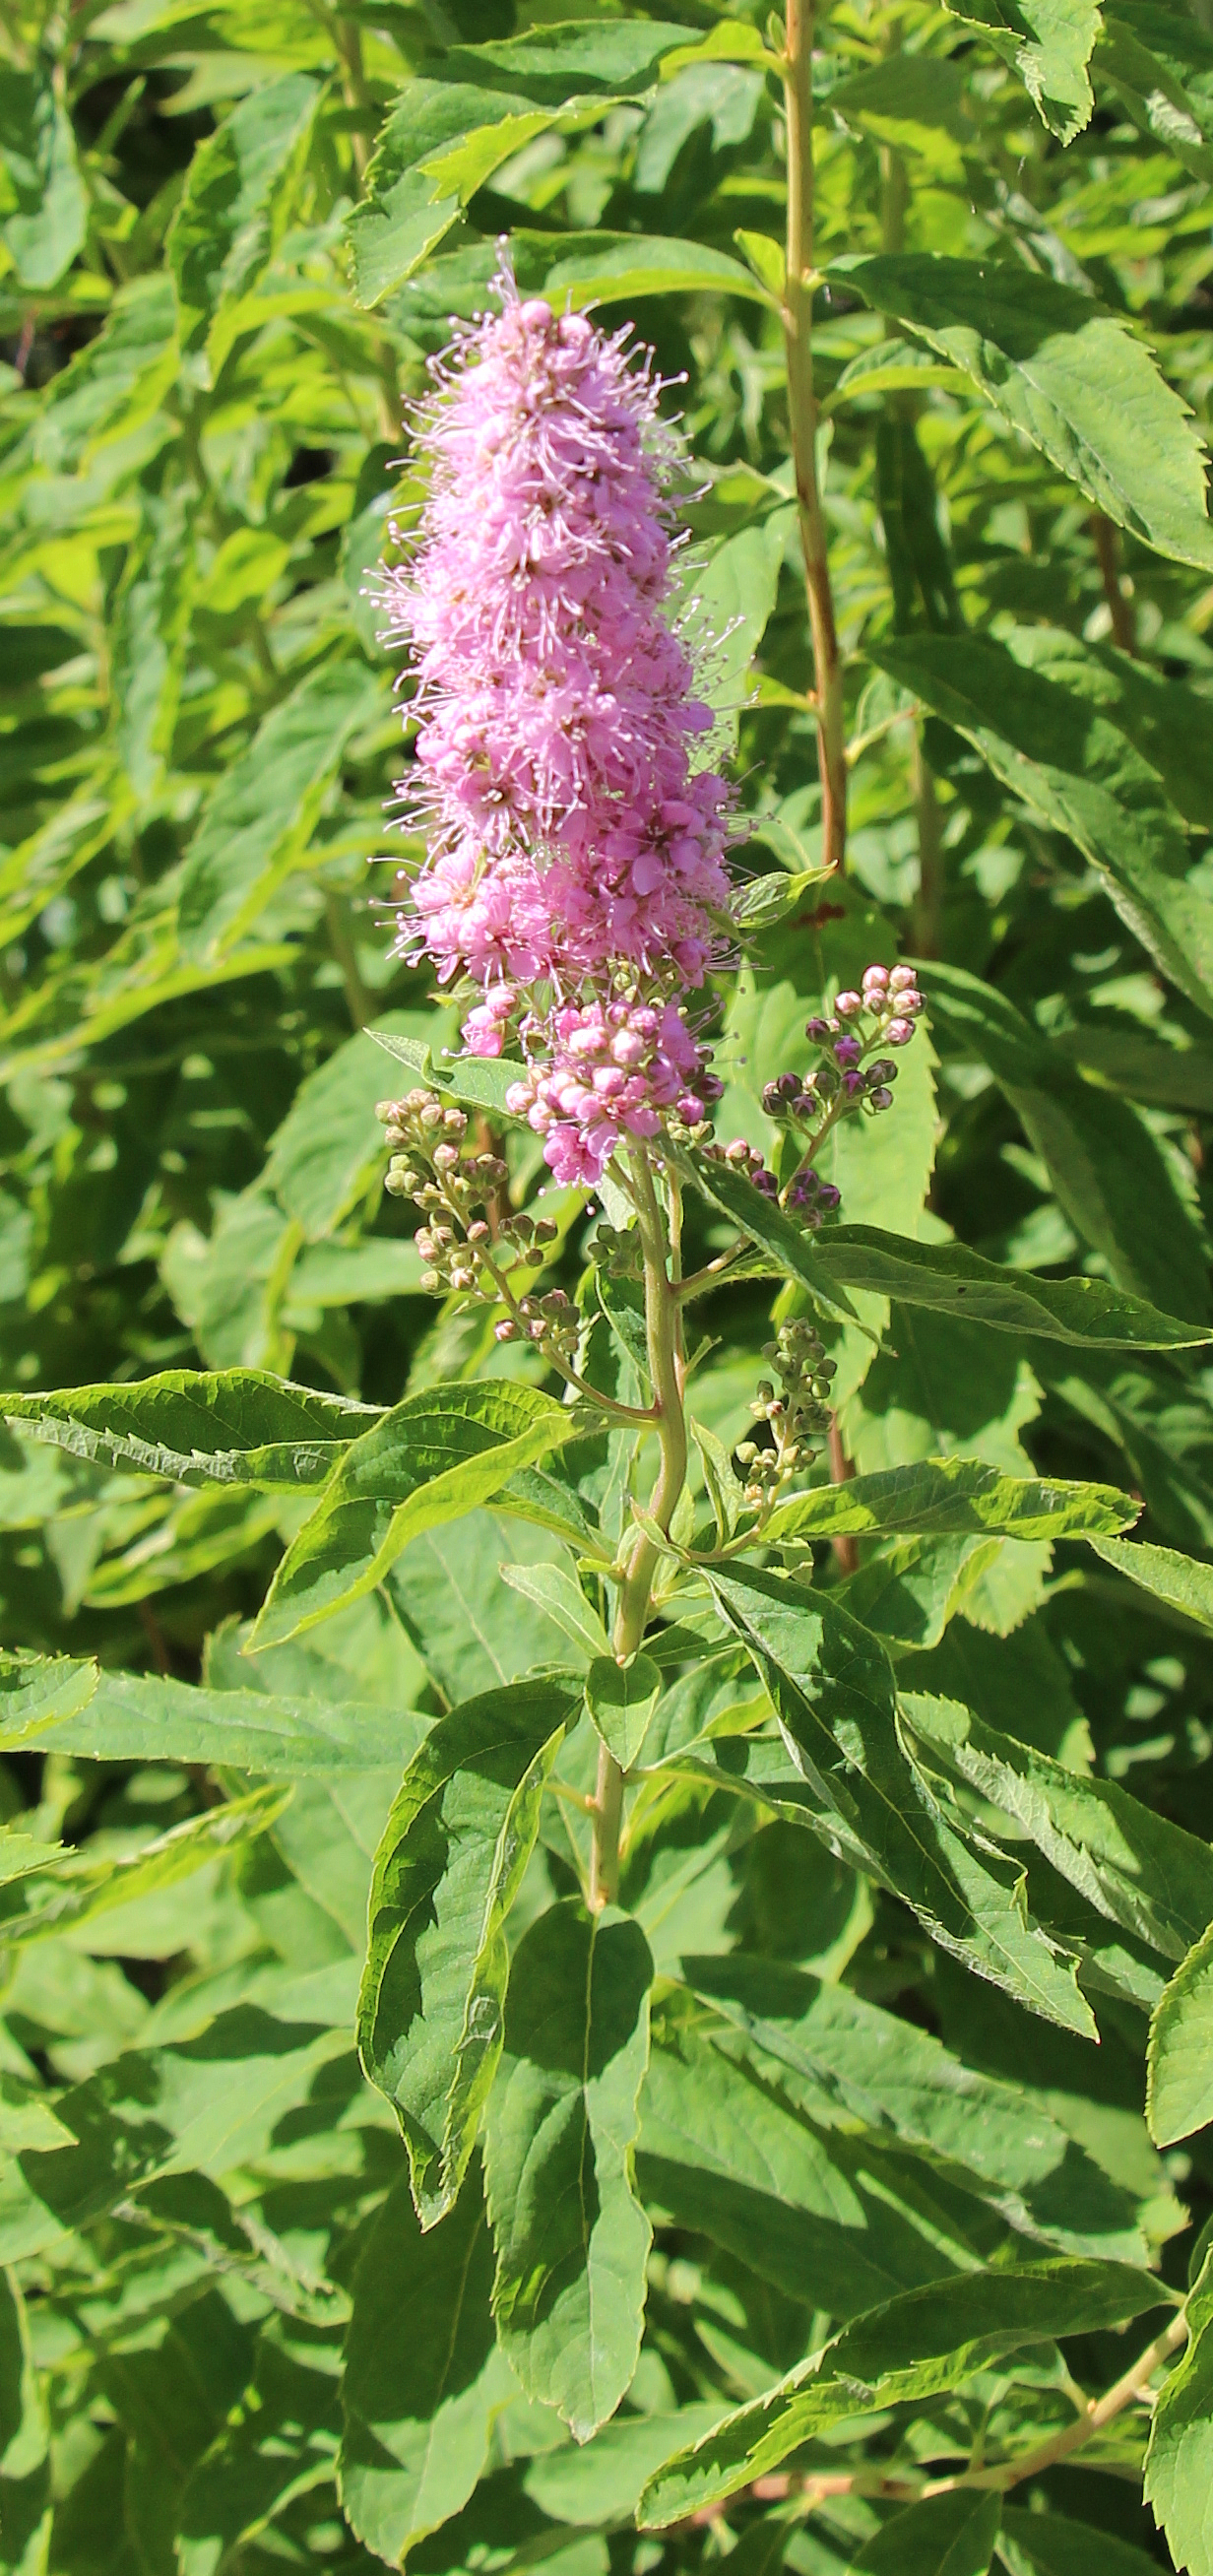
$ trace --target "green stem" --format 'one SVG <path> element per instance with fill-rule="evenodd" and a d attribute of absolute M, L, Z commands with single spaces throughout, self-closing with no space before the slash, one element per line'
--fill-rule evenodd
<path fill-rule="evenodd" d="M 845 859 L 847 780 L 842 676 L 816 456 L 817 417 L 812 365 L 813 237 L 812 78 L 813 0 L 788 0 L 784 82 L 787 143 L 787 222 L 784 324 L 792 443 L 814 662 L 819 767 L 822 791 L 822 852 L 826 867 L 841 870 Z"/>
<path fill-rule="evenodd" d="M 688 1439 L 684 1408 L 680 1307 L 670 1269 L 677 1267 L 677 1217 L 673 1262 L 668 1258 L 666 1232 L 646 1150 L 639 1144 L 629 1158 L 643 1264 L 648 1364 L 661 1461 L 648 1508 L 649 1517 L 665 1535 L 685 1483 L 688 1463 Z M 613 1902 L 617 1888 L 624 1774 L 604 1744 L 600 1752 L 595 1799 L 589 1902 L 594 1912 Z M 642 1644 L 659 1550 L 652 1537 L 639 1528 L 621 1571 L 612 1640 L 616 1661 L 627 1664 Z"/>
<path fill-rule="evenodd" d="M 917 826 L 919 853 L 919 887 L 914 909 L 914 942 L 916 953 L 927 959 L 939 955 L 942 913 L 946 886 L 946 871 L 943 844 L 942 820 L 933 774 L 924 756 L 920 728 L 915 726 L 911 776 Z"/>

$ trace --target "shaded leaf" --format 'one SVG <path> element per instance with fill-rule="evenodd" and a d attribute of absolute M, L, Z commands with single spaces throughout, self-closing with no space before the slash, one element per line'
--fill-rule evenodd
<path fill-rule="evenodd" d="M 633 2379 L 639 2352 L 651 2231 L 634 2193 L 632 2175 L 638 2094 L 648 2058 L 648 1994 L 653 1964 L 639 1924 L 610 1912 L 592 1918 L 571 1898 L 540 1917 L 520 1942 L 511 1971 L 504 2057 L 489 2109 L 485 2178 L 497 2252 L 493 2302 L 501 2345 L 527 2394 L 557 2408 L 578 2441 L 586 2441 L 613 2414 Z"/>
<path fill-rule="evenodd" d="M 485 1695 L 438 1720 L 408 1766 L 377 1852 L 370 1892 L 368 1952 L 359 2001 L 357 2032 L 365 2072 L 393 2104 L 407 2147 L 415 2201 L 423 2228 L 443 2217 L 459 2191 L 500 2056 L 509 1963 L 503 1929 L 538 1833 L 540 1801 L 574 1703 L 557 1685 L 530 1684 Z"/>
<path fill-rule="evenodd" d="M 1164 1991 L 1151 2020 L 1148 2056 L 1147 2115 L 1154 2142 L 1165 2148 L 1213 2121 L 1213 1923 L 1188 1953 Z"/>
<path fill-rule="evenodd" d="M 883 2412 L 888 2406 L 946 2393 L 997 2358 L 1033 2343 L 1109 2328 L 1172 2299 L 1151 2275 L 1120 2265 L 1060 2257 L 1011 2272 L 992 2271 L 935 2284 L 894 2299 L 848 2326 L 762 2398 L 738 2409 L 695 2447 L 669 2460 L 649 2482 L 637 2513 L 641 2528 L 657 2529 L 728 2496 L 780 2464 L 798 2446 L 847 2418 Z"/>
<path fill-rule="evenodd" d="M 1213 566 L 1213 537 L 1206 511 L 1203 451 L 1187 408 L 1161 376 L 1147 350 L 1121 323 L 1074 288 L 1022 266 L 920 253 L 868 257 L 849 253 L 834 263 L 830 272 L 961 370 L 1010 427 L 1027 437 L 1109 517 L 1163 553 L 1206 569 Z"/>
<path fill-rule="evenodd" d="M 535 1389 L 501 1380 L 447 1385 L 407 1398 L 355 1443 L 331 1473 L 319 1504 L 286 1551 L 258 1618 L 248 1650 L 255 1652 L 294 1636 L 376 1585 L 412 1540 L 486 1502 L 511 1476 L 568 1440 L 581 1428 L 568 1409 Z"/>

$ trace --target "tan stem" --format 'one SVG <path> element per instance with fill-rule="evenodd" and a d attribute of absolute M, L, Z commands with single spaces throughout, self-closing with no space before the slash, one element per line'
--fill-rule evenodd
<path fill-rule="evenodd" d="M 842 675 L 816 455 L 817 418 L 812 363 L 813 240 L 812 77 L 813 0 L 789 0 L 784 75 L 787 140 L 787 224 L 784 323 L 792 443 L 813 652 L 819 764 L 822 792 L 822 849 L 825 866 L 841 870 L 845 859 L 847 778 Z"/>

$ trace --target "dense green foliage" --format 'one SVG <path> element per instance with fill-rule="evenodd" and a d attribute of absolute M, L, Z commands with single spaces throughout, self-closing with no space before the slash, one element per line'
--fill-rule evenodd
<path fill-rule="evenodd" d="M 785 353 L 785 29 L 747 0 L 8 0 L 0 59 L 0 976 L 4 985 L 0 1351 L 0 2568 L 12 2576 L 274 2576 L 285 2567 L 621 2576 L 733 2564 L 737 2576 L 1144 2576 L 1151 2563 L 1213 2576 L 1213 1208 L 1213 535 L 1204 495 L 1213 394 L 1213 31 L 1204 0 L 841 0 L 814 31 L 816 191 L 807 307 L 851 808 L 846 868 L 826 874 L 812 643 L 792 458 L 806 427 Z M 928 1010 L 887 1117 L 838 1126 L 822 1161 L 844 1208 L 814 1237 L 728 1165 L 682 1150 L 688 1272 L 745 1236 L 749 1251 L 691 1313 L 690 1479 L 672 1517 L 647 1518 L 656 1445 L 598 1417 L 473 1297 L 427 1295 L 406 1202 L 386 1195 L 377 1095 L 425 1075 L 506 1153 L 515 1211 L 546 1178 L 496 1069 L 445 1060 L 460 1014 L 391 951 L 384 805 L 400 763 L 400 714 L 367 580 L 416 484 L 400 423 L 454 317 L 483 307 L 504 231 L 524 291 L 628 321 L 655 346 L 698 466 L 687 572 L 737 794 L 742 961 L 714 980 L 721 1135 L 775 1151 L 762 1086 L 806 1057 L 801 1027 L 872 960 L 918 959 Z M 772 1327 L 811 1314 L 834 1360 L 835 1442 L 756 1525 L 735 1467 Z M 587 1194 L 549 1189 L 544 1283 L 577 1300 L 588 1385 L 643 1408 L 652 1353 L 626 1257 L 597 1267 Z M 618 1902 L 588 1910 L 605 1781 L 626 1773 Z M 656 1569 L 621 1660 L 612 1567 L 634 1537 Z"/>

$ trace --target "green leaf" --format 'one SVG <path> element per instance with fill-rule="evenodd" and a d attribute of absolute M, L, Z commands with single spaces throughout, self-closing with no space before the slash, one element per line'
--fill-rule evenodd
<path fill-rule="evenodd" d="M 1146 1124 L 1128 1104 L 1078 1078 L 1003 993 L 961 969 L 944 965 L 931 969 L 929 988 L 933 1021 L 990 1070 L 1047 1169 L 1058 1200 L 1079 1235 L 1106 1259 L 1116 1283 L 1136 1295 L 1200 1322 L 1209 1320 L 1208 1266 L 1201 1235 Z"/>
<path fill-rule="evenodd" d="M 8 64 L 0 68 L 0 172 L 7 183 L 0 218 L 0 235 L 19 284 L 30 290 L 52 289 L 84 245 L 89 203 L 77 159 L 71 118 L 46 68 L 19 70 Z"/>
<path fill-rule="evenodd" d="M 323 1482 L 336 1460 L 369 1425 L 383 1420 L 383 1411 L 348 1398 L 294 1385 L 265 1371 L 234 1369 L 209 1373 L 175 1369 L 120 1385 L 81 1386 L 31 1396 L 17 1393 L 0 1396 L 0 1412 L 30 1435 L 81 1457 L 134 1468 L 184 1484 L 237 1483 L 289 1491 Z"/>
<path fill-rule="evenodd" d="M 319 1503 L 286 1551 L 256 1623 L 249 1651 L 256 1652 L 302 1632 L 377 1585 L 412 1540 L 484 1503 L 517 1472 L 576 1435 L 583 1427 L 567 1408 L 535 1389 L 503 1380 L 444 1385 L 406 1399 L 353 1444 L 331 1473 Z"/>
<path fill-rule="evenodd" d="M 418 1032 L 433 1026 L 433 1014 L 397 1011 L 346 1041 L 300 1084 L 288 1113 L 271 1140 L 262 1181 L 301 1228 L 308 1244 L 323 1242 L 362 1195 L 384 1159 L 383 1137 L 373 1113 L 383 1091 L 383 1066 L 366 1039 L 388 1034 Z"/>
<path fill-rule="evenodd" d="M 1168 5 L 1168 0 L 1122 0 L 1122 5 L 1107 12 L 1096 59 L 1099 72 L 1112 86 L 1142 132 L 1196 177 L 1207 182 L 1213 175 L 1213 44 L 1208 33 L 1185 9 Z"/>
<path fill-rule="evenodd" d="M 921 2172 L 907 2183 L 906 2167 L 888 2152 L 814 2121 L 817 2103 L 801 2104 L 773 2066 L 742 2066 L 700 2032 L 659 2029 L 643 2097 L 637 2174 L 647 2205 L 682 2231 L 707 2238 L 771 2287 L 840 2321 L 967 2262 L 964 2222 L 973 2212 L 949 2196 L 934 2177 L 924 2191 Z"/>
<path fill-rule="evenodd" d="M 444 57 L 444 75 L 452 82 L 484 80 L 513 96 L 557 106 L 573 92 L 625 95 L 645 90 L 655 79 L 664 59 L 672 53 L 682 54 L 688 46 L 687 26 L 655 20 L 622 18 L 614 21 L 579 21 L 533 26 L 518 35 L 470 45 L 454 43 Z"/>
<path fill-rule="evenodd" d="M 1095 1553 L 1134 1583 L 1204 1629 L 1213 1631 L 1213 1569 L 1183 1554 L 1146 1543 L 1133 1542 L 1087 1533 Z"/>
<path fill-rule="evenodd" d="M 523 232 L 514 236 L 519 290 L 542 295 L 558 309 L 578 310 L 665 295 L 728 295 L 774 308 L 775 299 L 748 266 L 718 250 L 693 241 L 640 234 L 603 232 L 555 236 Z"/>
<path fill-rule="evenodd" d="M 1147 2116 L 1154 2143 L 1165 2148 L 1213 2121 L 1213 1922 L 1169 1981 L 1151 2019 L 1148 2053 Z"/>
<path fill-rule="evenodd" d="M 1031 1541 L 1073 1536 L 1099 1537 L 1131 1525 L 1140 1508 L 1131 1496 L 1097 1484 L 1017 1478 L 972 1458 L 938 1457 L 852 1479 L 841 1485 L 820 1486 L 777 1505 L 763 1532 L 765 1544 L 847 1535 L 865 1536 L 907 1532 L 944 1536 L 973 1532 Z"/>
<path fill-rule="evenodd" d="M 498 2258 L 493 2298 L 500 2343 L 528 2397 L 556 2406 L 578 2441 L 586 2441 L 613 2415 L 633 2378 L 639 2353 L 651 2230 L 634 2194 L 632 2175 L 638 2096 L 649 2054 L 648 1997 L 653 1965 L 640 1925 L 612 1912 L 589 1918 L 578 1899 L 567 1899 L 538 1918 L 521 1941 L 512 1965 L 503 2061 L 489 2107 L 485 2180 Z"/>
<path fill-rule="evenodd" d="M 857 2576 L 927 2576 L 986 2576 L 1001 2529 L 1001 2497 L 962 2489 L 947 2495 L 932 2497 L 892 2516 L 850 2562 Z"/>
<path fill-rule="evenodd" d="M 1213 2333 L 1210 2329 L 1210 2259 L 1207 2254 L 1187 2306 L 1190 2338 L 1181 2359 L 1162 2387 L 1153 2410 L 1144 2474 L 1144 2493 L 1177 2568 L 1201 2576 L 1209 2564 L 1210 2500 L 1213 2495 Z"/>
<path fill-rule="evenodd" d="M 3 1937 L 7 1946 L 19 1947 L 92 1922 L 115 1907 L 124 1906 L 176 1883 L 216 1858 L 238 1854 L 274 1823 L 292 1792 L 275 1787 L 258 1789 L 186 1820 L 129 1856 L 77 1866 L 37 1903 L 27 1899 L 27 1911 L 10 1913 L 4 1920 Z M 10 1879 L 15 1873 L 8 1864 L 7 1835 L 0 1842 L 0 1874 Z"/>
<path fill-rule="evenodd" d="M 470 199 L 502 165 L 552 127 L 567 134 L 598 122 L 614 100 L 596 95 L 583 99 L 568 91 L 542 104 L 526 106 L 526 93 L 452 75 L 439 80 L 413 79 L 383 129 L 365 179 L 367 194 L 349 221 L 357 302 L 371 308 L 415 273 L 442 241 Z M 472 49 L 461 49 L 466 64 Z"/>
<path fill-rule="evenodd" d="M 289 217 L 293 183 L 305 159 L 319 92 L 316 81 L 294 72 L 277 82 L 258 86 L 234 108 L 195 153 L 167 241 L 167 255 L 177 289 L 182 349 L 191 350 L 203 344 L 222 307 L 248 292 L 270 261 Z"/>
<path fill-rule="evenodd" d="M 485 2461 L 493 2415 L 509 2398 L 508 2372 L 495 2346 L 490 2306 L 492 2251 L 480 2188 L 466 2190 L 445 2228 L 423 2236 L 404 2181 L 396 2184 L 365 2243 L 353 2281 L 353 2312 L 346 2338 L 342 2396 L 345 2426 L 339 2465 L 340 2501 L 358 2539 L 391 2565 L 399 2565 L 412 2546 L 458 2511 L 471 2494 Z"/>
<path fill-rule="evenodd" d="M 890 2301 L 852 2323 L 763 2397 L 734 2411 L 716 2430 L 665 2463 L 642 2495 L 637 2518 L 642 2529 L 658 2529 L 725 2498 L 777 2466 L 795 2449 L 842 2421 L 946 2393 L 998 2358 L 1032 2344 L 1118 2325 L 1172 2299 L 1157 2279 L 1126 2266 L 1057 2258 L 1011 2272 L 992 2271 L 928 2286 Z"/>
<path fill-rule="evenodd" d="M 945 0 L 950 14 L 987 32 L 997 51 L 1014 64 L 1045 125 L 1064 143 L 1070 143 L 1089 124 L 1094 104 L 1088 69 L 1102 23 L 1098 0 Z"/>
<path fill-rule="evenodd" d="M 901 1698 L 905 1720 L 932 1757 L 1005 1814 L 1035 1842 L 1055 1869 L 1099 1912 L 1166 1957 L 1180 1959 L 1213 1918 L 1213 1850 L 1112 1781 L 1077 1775 L 1044 1753 L 1001 1734 L 955 1702 L 909 1693 Z"/>
<path fill-rule="evenodd" d="M 656 1709 L 662 1686 L 660 1670 L 646 1653 L 639 1653 L 628 1665 L 620 1665 L 609 1656 L 598 1656 L 591 1662 L 585 1684 L 586 1707 L 597 1733 L 625 1774 L 638 1762 Z"/>
<path fill-rule="evenodd" d="M 800 1282 L 826 1313 L 850 1313 L 847 1289 L 866 1291 L 1010 1332 L 1110 1348 L 1164 1349 L 1199 1345 L 1208 1335 L 1095 1278 L 1049 1281 L 993 1263 L 961 1244 L 921 1243 L 867 1226 L 835 1225 L 816 1237 L 809 1235 L 730 1167 L 696 1155 L 685 1162 L 702 1194 L 770 1255 L 774 1267 Z"/>
<path fill-rule="evenodd" d="M 46 1747 L 95 1761 L 142 1763 L 156 1760 L 262 1773 L 274 1779 L 321 1777 L 395 1768 L 410 1757 L 433 1721 L 411 1711 L 358 1702 L 328 1704 L 316 1697 L 275 1695 L 256 1689 L 209 1689 L 159 1676 L 138 1676 L 50 1657 L 18 1667 L 26 1688 L 18 1707 L 10 1690 L 0 1691 L 0 1744 L 12 1749 Z"/>
<path fill-rule="evenodd" d="M 964 372 L 981 396 L 1013 430 L 1027 438 L 1107 516 L 1164 554 L 1207 570 L 1213 566 L 1213 535 L 1206 512 L 1203 451 L 1189 411 L 1157 370 L 1148 351 L 1123 324 L 1078 290 L 1019 264 L 967 260 L 930 252 L 875 256 L 849 253 L 833 263 L 830 274 Z"/>
<path fill-rule="evenodd" d="M 337 659 L 310 671 L 262 722 L 252 742 L 224 774 L 210 796 L 187 857 L 180 899 L 180 949 L 187 962 L 214 961 L 241 938 L 303 855 L 351 735 L 372 721 L 385 705 L 385 684 L 360 661 Z"/>
<path fill-rule="evenodd" d="M 308 2101 L 321 2067 L 348 2050 L 348 2031 L 317 2020 L 280 2020 L 258 2003 L 244 2001 L 212 2018 L 173 2045 L 130 2049 L 56 2099 L 56 2110 L 74 2143 L 49 2152 L 27 2152 L 0 2171 L 0 2261 L 11 2262 L 52 2246 L 63 2250 L 71 2233 L 87 2226 L 154 2175 L 202 2170 L 221 2175 L 265 2155 L 282 2119 Z"/>
<path fill-rule="evenodd" d="M 1097 2530 L 1051 2510 L 1043 2514 L 1004 2503 L 999 2552 L 1013 2576 L 1091 2576 L 1097 2561 L 1107 2576 L 1148 2576 L 1158 2563 L 1144 2551 L 1103 2528 Z"/>
<path fill-rule="evenodd" d="M 1051 2114 L 1041 2093 L 977 2073 L 915 2024 L 785 1963 L 735 1952 L 724 1958 L 684 1957 L 679 1969 L 689 1988 L 784 2073 L 804 2082 L 792 2095 L 811 2113 L 861 2122 L 878 2137 L 892 2135 L 929 2158 L 944 2173 L 962 2173 L 1019 2230 L 1068 2252 L 1139 2260 L 1144 2252 L 1130 2195 L 1112 2184 Z"/>
<path fill-rule="evenodd" d="M 32 2351 L 25 2301 L 14 2275 L 8 2270 L 0 2279 L 0 2567 L 6 2576 L 40 2576 L 47 2563 L 52 2519 L 50 2441 L 45 2395 Z"/>
<path fill-rule="evenodd" d="M 1094 2024 L 1077 1987 L 1072 1963 L 1060 1960 L 1040 1931 L 1029 1924 L 1016 1875 L 970 1855 L 899 1743 L 892 1667 L 879 1642 L 830 1599 L 749 1569 L 744 1575 L 711 1573 L 711 1590 L 731 1627 L 747 1646 L 774 1702 L 787 1751 L 833 1827 L 844 1856 L 908 1902 L 935 1940 L 1029 2008 L 1083 2035 L 1094 2035 Z"/>
<path fill-rule="evenodd" d="M 415 2203 L 424 2229 L 446 2215 L 460 2189 L 500 2056 L 509 1963 L 503 1929 L 537 1836 L 542 1793 L 575 1701 L 557 1685 L 529 1684 L 484 1695 L 439 1720 L 411 1760 L 376 1854 L 369 1904 L 369 1943 L 358 2008 L 357 2038 L 366 2073 L 393 2104 L 407 2146 Z"/>
<path fill-rule="evenodd" d="M 1145 754 L 1129 729 L 1129 709 L 1103 664 L 1074 638 L 1019 628 L 1004 645 L 989 638 L 921 638 L 876 648 L 881 667 L 976 747 L 993 772 L 1039 821 L 1069 838 L 1099 875 L 1117 911 L 1166 974 L 1206 1014 L 1213 1012 L 1213 911 L 1205 895 L 1185 880 L 1190 854 L 1180 817 L 1152 760 L 1156 740 Z"/>
<path fill-rule="evenodd" d="M 567 1567 L 557 1564 L 526 1564 L 504 1561 L 499 1570 L 507 1585 L 531 1602 L 569 1638 L 582 1656 L 593 1658 L 609 1657 L 610 1642 L 600 1617 Z"/>
<path fill-rule="evenodd" d="M 705 560 L 698 554 L 687 562 L 680 583 L 690 637 L 701 634 L 711 643 L 701 686 L 704 700 L 718 711 L 713 756 L 719 759 L 725 750 L 735 754 L 741 712 L 745 703 L 752 663 L 773 612 L 784 555 L 795 526 L 795 511 L 779 508 L 759 523 L 724 538 Z"/>

